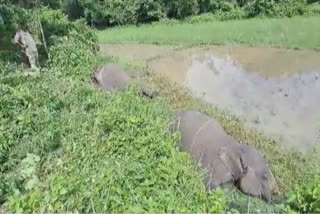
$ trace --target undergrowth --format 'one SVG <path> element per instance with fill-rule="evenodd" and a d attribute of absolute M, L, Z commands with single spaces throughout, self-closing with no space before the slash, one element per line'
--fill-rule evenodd
<path fill-rule="evenodd" d="M 207 193 L 202 182 L 204 174 L 186 153 L 179 153 L 177 145 L 180 135 L 169 133 L 168 122 L 174 111 L 188 109 L 198 109 L 219 119 L 229 134 L 238 140 L 255 146 L 265 153 L 267 159 L 270 163 L 282 192 L 293 189 L 295 185 L 303 183 L 306 174 L 313 172 L 315 165 L 311 160 L 297 153 L 285 151 L 279 148 L 276 143 L 251 130 L 246 130 L 240 120 L 191 98 L 185 91 L 160 78 L 151 75 L 144 80 L 159 91 L 161 96 L 152 101 L 139 96 L 134 84 L 125 90 L 112 94 L 106 94 L 92 85 L 91 80 L 92 72 L 96 66 L 107 61 L 97 54 L 94 38 L 88 29 L 75 26 L 57 12 L 42 10 L 42 17 L 50 19 L 48 27 L 54 29 L 57 22 L 59 30 L 62 22 L 68 22 L 67 29 L 63 29 L 62 33 L 50 35 L 49 51 L 50 57 L 41 73 L 27 76 L 18 62 L 14 51 L 2 51 L 0 61 L 0 202 L 1 210 L 26 213 L 39 212 L 209 212 L 224 212 L 229 210 L 231 196 L 220 189 Z M 260 206 L 257 198 L 254 203 Z"/>
<path fill-rule="evenodd" d="M 316 151 L 312 150 L 306 154 L 302 154 L 293 150 L 282 148 L 279 143 L 265 136 L 261 133 L 253 129 L 247 128 L 243 121 L 228 112 L 224 111 L 193 97 L 188 90 L 176 84 L 172 83 L 166 78 L 160 75 L 151 73 L 150 75 L 146 75 L 143 80 L 149 87 L 159 91 L 160 95 L 164 98 L 171 108 L 176 111 L 191 110 L 189 109 L 200 111 L 206 113 L 214 118 L 218 119 L 228 134 L 238 141 L 247 144 L 254 146 L 263 152 L 276 178 L 280 192 L 285 192 L 293 189 L 296 184 L 304 182 L 308 176 L 319 169 L 318 157 Z"/>
<path fill-rule="evenodd" d="M 18 64 L 13 51 L 2 52 L 3 58 L 1 58 L 0 99 L 0 203 L 5 211 L 26 213 L 37 212 L 187 212 L 193 211 L 202 212 L 223 212 L 226 208 L 226 199 L 223 192 L 219 190 L 207 193 L 202 182 L 203 174 L 187 154 L 179 152 L 177 148 L 178 135 L 169 134 L 168 121 L 173 112 L 161 99 L 151 100 L 140 97 L 133 86 L 126 90 L 110 95 L 105 94 L 92 85 L 91 78 L 94 68 L 103 61 L 98 55 L 85 28 L 82 33 L 72 28 L 57 36 L 52 38 L 49 49 L 50 57 L 41 73 L 29 75 L 23 71 L 23 67 Z M 49 17 L 57 12 L 43 10 Z M 50 22 L 50 27 L 54 28 L 54 22 Z M 59 28 L 62 20 L 56 22 Z M 63 17 L 55 15 L 51 18 Z"/>

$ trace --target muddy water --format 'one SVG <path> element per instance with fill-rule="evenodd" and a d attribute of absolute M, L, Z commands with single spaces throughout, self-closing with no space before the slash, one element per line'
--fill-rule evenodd
<path fill-rule="evenodd" d="M 206 101 L 231 112 L 244 119 L 249 127 L 253 127 L 278 141 L 284 146 L 301 151 L 306 151 L 314 146 L 319 133 L 317 125 L 320 118 L 320 52 L 306 51 L 285 50 L 269 48 L 218 47 L 209 47 L 191 48 L 178 51 L 168 49 L 160 51 L 160 55 L 164 54 L 167 56 L 155 58 L 149 62 L 149 67 L 154 71 L 165 75 L 175 82 L 183 84 L 191 89 L 192 93 Z M 139 52 L 143 54 L 143 50 L 136 47 Z M 148 56 L 155 55 L 147 51 Z"/>
<path fill-rule="evenodd" d="M 203 59 L 194 59 L 189 69 L 185 83 L 196 95 L 201 97 L 205 100 L 216 105 L 221 108 L 228 110 L 239 116 L 244 118 L 249 126 L 257 128 L 266 134 L 275 138 L 285 145 L 289 145 L 300 150 L 304 150 L 313 146 L 317 137 L 317 121 L 320 121 L 320 74 L 314 71 L 288 76 L 275 77 L 267 78 L 258 73 L 249 73 L 240 65 L 235 63 L 229 58 L 222 58 L 211 56 Z"/>

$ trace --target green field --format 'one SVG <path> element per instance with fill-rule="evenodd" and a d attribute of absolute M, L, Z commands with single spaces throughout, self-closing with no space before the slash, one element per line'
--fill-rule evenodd
<path fill-rule="evenodd" d="M 198 23 L 193 24 L 187 23 L 172 23 L 174 24 L 162 23 L 150 25 L 120 27 L 107 30 L 99 31 L 97 33 L 100 43 L 145 43 L 173 45 L 190 44 L 190 45 L 209 44 L 227 44 L 232 43 L 250 45 L 248 46 L 259 45 L 267 45 L 277 47 L 305 49 L 316 49 L 320 47 L 320 22 L 319 17 L 296 17 L 292 18 L 272 19 L 261 19 L 235 20 L 222 22 Z"/>

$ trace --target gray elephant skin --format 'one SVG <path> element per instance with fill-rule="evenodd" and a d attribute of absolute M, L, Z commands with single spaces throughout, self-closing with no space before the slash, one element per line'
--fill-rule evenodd
<path fill-rule="evenodd" d="M 111 92 L 116 92 L 114 91 L 125 89 L 129 84 L 129 83 L 132 79 L 132 77 L 128 75 L 128 73 L 123 70 L 119 65 L 113 64 L 106 64 L 97 68 L 94 74 L 94 75 L 93 79 L 95 83 L 106 91 Z M 139 91 L 142 95 L 152 98 L 156 95 L 156 93 L 147 88 L 142 85 L 138 85 Z"/>
<path fill-rule="evenodd" d="M 178 112 L 173 118 L 174 130 L 181 132 L 181 140 L 180 149 L 184 152 L 190 153 L 194 160 L 207 171 L 205 182 L 207 189 L 213 189 L 228 182 L 232 182 L 243 192 L 252 196 L 261 198 L 270 202 L 273 189 L 276 188 L 276 183 L 272 173 L 261 153 L 254 148 L 237 142 L 226 133 L 219 123 L 219 122 L 203 113 L 192 111 Z"/>

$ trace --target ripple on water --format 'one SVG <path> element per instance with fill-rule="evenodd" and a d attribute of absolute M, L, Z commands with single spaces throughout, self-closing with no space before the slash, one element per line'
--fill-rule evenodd
<path fill-rule="evenodd" d="M 217 57 L 212 55 L 193 59 L 188 72 L 186 76 L 185 83 L 196 95 L 201 97 L 208 102 L 216 105 L 221 108 L 226 109 L 243 118 L 247 121 L 248 125 L 254 127 L 268 135 L 274 137 L 283 144 L 297 149 L 301 151 L 312 148 L 315 144 L 318 132 L 317 122 L 320 121 L 320 84 L 319 71 L 312 70 L 308 72 L 295 74 L 293 75 L 267 78 L 259 73 L 247 72 L 243 68 L 228 57 Z"/>

